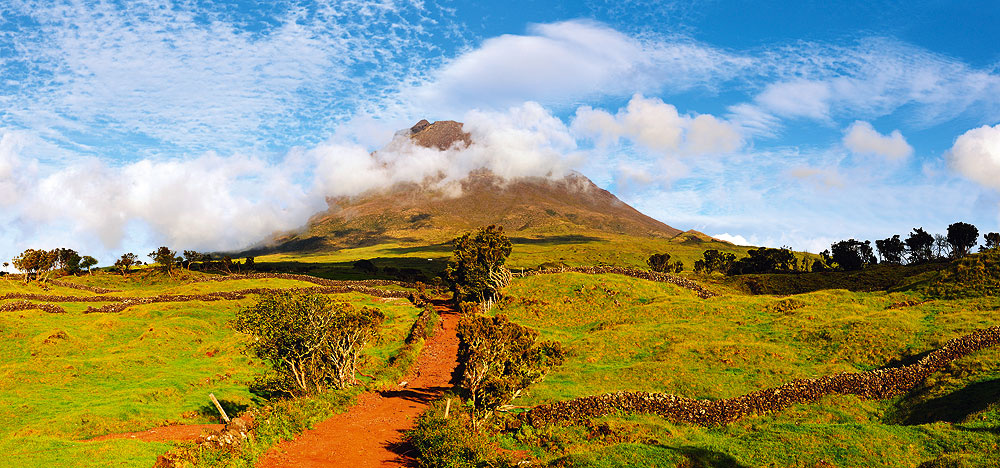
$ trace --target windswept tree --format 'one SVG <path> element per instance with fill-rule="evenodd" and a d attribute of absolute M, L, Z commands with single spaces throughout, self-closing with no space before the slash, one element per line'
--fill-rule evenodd
<path fill-rule="evenodd" d="M 127 275 L 131 268 L 139 264 L 138 258 L 136 254 L 132 253 L 125 253 L 114 263 L 114 267 L 120 272 L 123 277 Z"/>
<path fill-rule="evenodd" d="M 941 259 L 951 257 L 952 249 L 950 245 L 946 236 L 941 234 L 934 234 L 933 252 L 933 257 Z"/>
<path fill-rule="evenodd" d="M 92 274 L 91 269 L 98 264 L 98 260 L 91 256 L 83 256 L 80 261 L 79 265 L 81 269 L 87 269 L 88 274 Z"/>
<path fill-rule="evenodd" d="M 984 235 L 985 244 L 979 249 L 982 251 L 993 249 L 1000 248 L 1000 233 L 995 232 L 991 232 Z"/>
<path fill-rule="evenodd" d="M 62 270 L 63 273 L 68 275 L 80 273 L 81 269 L 80 264 L 82 257 L 75 250 L 67 248 L 59 248 L 54 250 L 56 257 L 56 263 L 55 268 Z"/>
<path fill-rule="evenodd" d="M 538 331 L 510 322 L 503 314 L 494 317 L 480 316 L 464 316 L 458 325 L 460 376 L 459 387 L 472 406 L 473 425 L 477 428 L 491 415 L 494 410 L 516 398 L 525 387 L 542 379 L 550 369 L 561 364 L 567 354 L 558 342 L 550 341 L 538 342 Z"/>
<path fill-rule="evenodd" d="M 847 240 L 840 241 L 831 245 L 831 255 L 832 261 L 838 265 L 840 269 L 847 271 L 859 270 L 868 265 L 875 263 L 874 254 L 872 250 L 870 241 L 861 242 L 852 238 Z"/>
<path fill-rule="evenodd" d="M 934 241 L 934 237 L 921 228 L 914 228 L 907 238 L 904 242 L 907 248 L 908 259 L 909 263 L 921 263 L 929 261 L 933 258 L 932 252 L 932 248 Z"/>
<path fill-rule="evenodd" d="M 196 251 L 192 250 L 184 250 L 183 253 L 184 263 L 187 269 L 190 271 L 193 264 L 197 262 L 204 262 L 206 255 Z"/>
<path fill-rule="evenodd" d="M 947 232 L 947 241 L 950 245 L 952 250 L 952 256 L 956 258 L 961 258 L 968 254 L 977 242 L 979 234 L 978 229 L 973 225 L 962 222 L 957 222 L 949 226 Z"/>
<path fill-rule="evenodd" d="M 492 225 L 481 229 L 474 234 L 468 233 L 454 240 L 454 249 L 443 276 L 453 293 L 456 303 L 471 302 L 478 304 L 485 310 L 489 309 L 500 296 L 501 290 L 509 284 L 511 275 L 504 265 L 512 250 L 512 244 L 500 225 Z"/>
<path fill-rule="evenodd" d="M 903 259 L 903 254 L 906 250 L 906 246 L 898 234 L 888 238 L 875 241 L 882 262 L 892 264 L 901 264 Z"/>
<path fill-rule="evenodd" d="M 13 266 L 24 273 L 24 281 L 26 284 L 33 278 L 38 280 L 44 282 L 50 272 L 56 267 L 58 256 L 57 250 L 27 249 L 12 260 Z"/>
<path fill-rule="evenodd" d="M 176 252 L 171 250 L 166 246 L 162 246 L 147 255 L 156 262 L 165 273 L 171 275 L 174 268 L 178 261 L 178 258 Z"/>
<path fill-rule="evenodd" d="M 256 380 L 255 387 L 268 393 L 284 393 L 294 396 L 320 392 L 327 388 L 343 388 L 356 383 L 356 369 L 361 351 L 370 343 L 376 341 L 386 316 L 378 309 L 366 307 L 359 309 L 348 303 L 336 303 L 322 294 L 283 291 L 265 294 L 254 304 L 240 310 L 230 325 L 237 331 L 252 337 L 246 349 L 248 353 L 269 363 L 273 373 Z"/>

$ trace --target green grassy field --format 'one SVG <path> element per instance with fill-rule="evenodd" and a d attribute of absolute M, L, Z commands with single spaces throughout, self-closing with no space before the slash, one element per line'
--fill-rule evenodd
<path fill-rule="evenodd" d="M 618 276 L 566 273 L 516 279 L 507 298 L 496 311 L 567 345 L 571 354 L 566 363 L 528 391 L 514 404 L 530 405 L 622 390 L 665 392 L 701 399 L 726 398 L 777 385 L 793 379 L 872 369 L 912 357 L 975 329 L 996 325 L 1000 298 L 982 297 L 957 300 L 934 299 L 913 307 L 888 309 L 895 302 L 930 299 L 919 291 L 889 293 L 824 290 L 787 297 L 727 294 L 704 301 L 680 287 Z M 505 436 L 506 447 L 529 450 L 541 459 L 565 466 L 837 466 L 916 466 L 943 456 L 940 466 L 996 466 L 1000 459 L 985 455 L 997 452 L 1000 435 L 1000 350 L 990 349 L 962 359 L 909 394 L 886 401 L 865 401 L 852 396 L 827 397 L 815 404 L 798 405 L 785 412 L 746 418 L 728 426 L 711 428 L 671 423 L 653 416 L 606 417 L 588 424 L 526 429 Z"/>
<path fill-rule="evenodd" d="M 243 337 L 229 329 L 227 323 L 240 307 L 252 301 L 252 297 L 237 301 L 159 303 L 136 306 L 117 314 L 83 314 L 87 306 L 101 303 L 61 303 L 67 314 L 51 314 L 35 310 L 0 313 L 0 455 L 0 466 L 152 466 L 156 456 L 170 449 L 170 444 L 121 440 L 86 442 L 89 438 L 114 433 L 139 431 L 163 425 L 217 423 L 219 418 L 207 395 L 214 393 L 231 412 L 260 403 L 247 390 L 247 383 L 264 368 L 240 353 Z M 154 294 L 196 294 L 259 287 L 274 288 L 309 287 L 313 284 L 281 279 L 241 280 L 185 284 L 186 279 L 140 274 L 127 279 L 112 275 L 83 276 L 66 280 L 123 291 L 108 294 L 118 296 L 142 296 Z M 331 295 L 336 300 L 377 307 L 387 315 L 381 343 L 369 350 L 368 366 L 377 369 L 399 350 L 418 310 L 403 299 L 380 299 L 354 293 Z M 0 294 L 14 292 L 92 297 L 95 293 L 59 286 L 42 286 L 0 279 Z"/>

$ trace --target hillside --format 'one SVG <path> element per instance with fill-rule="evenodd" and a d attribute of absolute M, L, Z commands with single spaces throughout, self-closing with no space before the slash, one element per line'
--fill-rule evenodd
<path fill-rule="evenodd" d="M 530 177 L 507 180 L 481 168 L 460 181 L 460 194 L 435 188 L 432 180 L 425 183 L 403 183 L 357 196 L 328 199 L 329 209 L 314 216 L 302 232 L 281 236 L 252 250 L 256 254 L 280 252 L 317 252 L 382 244 L 431 244 L 445 242 L 464 232 L 490 224 L 501 224 L 515 241 L 547 239 L 578 240 L 611 235 L 665 240 L 676 236 L 683 231 L 646 216 L 596 185 L 583 174 L 573 173 L 561 179 Z M 424 147 L 440 149 L 475 144 L 459 122 L 441 121 L 433 123 L 421 121 L 408 131 L 413 142 Z M 699 239 L 712 239 L 695 231 L 692 236 Z"/>

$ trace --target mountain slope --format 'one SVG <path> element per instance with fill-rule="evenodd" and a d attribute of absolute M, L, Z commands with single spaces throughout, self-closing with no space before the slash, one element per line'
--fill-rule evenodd
<path fill-rule="evenodd" d="M 436 243 L 445 242 L 464 232 L 486 225 L 499 224 L 513 237 L 530 239 L 551 238 L 571 239 L 607 235 L 668 239 L 681 234 L 680 230 L 646 216 L 599 187 L 582 174 L 574 173 L 557 180 L 540 177 L 530 177 L 506 180 L 481 168 L 460 182 L 461 191 L 457 196 L 455 187 L 439 188 L 431 181 L 425 184 L 401 183 L 384 190 L 369 192 L 357 197 L 344 197 L 328 200 L 330 209 L 313 217 L 304 231 L 276 238 L 268 247 L 254 250 L 260 252 L 311 252 L 389 243 Z M 471 136 L 462 130 L 462 123 L 451 121 L 428 122 L 421 121 L 409 130 L 409 136 L 416 144 L 430 148 L 444 149 L 472 144 Z"/>

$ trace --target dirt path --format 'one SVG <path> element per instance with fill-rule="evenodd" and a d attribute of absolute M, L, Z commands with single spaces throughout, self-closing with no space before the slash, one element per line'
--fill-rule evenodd
<path fill-rule="evenodd" d="M 458 340 L 455 332 L 459 315 L 444 303 L 436 303 L 436 308 L 441 317 L 442 327 L 426 342 L 412 373 L 405 379 L 409 383 L 406 387 L 380 394 L 368 393 L 359 396 L 357 404 L 348 411 L 320 423 L 291 441 L 286 441 L 271 449 L 257 465 L 262 468 L 293 467 L 347 467 L 354 468 L 410 466 L 412 460 L 407 457 L 407 449 L 400 444 L 402 433 L 411 427 L 415 418 L 435 399 L 451 387 L 450 380 L 457 361 Z"/>

